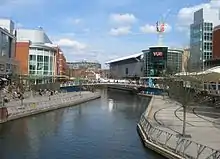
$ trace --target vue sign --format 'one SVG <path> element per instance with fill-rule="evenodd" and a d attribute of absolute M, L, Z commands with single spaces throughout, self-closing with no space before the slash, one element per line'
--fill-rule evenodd
<path fill-rule="evenodd" d="M 159 57 L 163 56 L 163 52 L 153 52 L 153 55 Z"/>

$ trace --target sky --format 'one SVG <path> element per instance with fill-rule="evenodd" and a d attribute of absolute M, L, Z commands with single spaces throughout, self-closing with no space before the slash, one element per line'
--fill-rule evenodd
<path fill-rule="evenodd" d="M 60 46 L 68 61 L 80 61 L 84 60 L 91 61 L 98 61 L 105 67 L 104 62 L 120 57 L 138 53 L 150 46 L 155 46 L 158 42 L 158 37 L 156 33 L 156 22 L 163 20 L 165 23 L 165 30 L 163 43 L 169 47 L 182 48 L 189 46 L 189 26 L 193 19 L 193 12 L 201 8 L 215 9 L 220 7 L 220 0 L 0 0 L 0 18 L 11 18 L 16 24 L 16 28 L 36 28 L 40 26 L 44 29 L 46 33 L 54 43 Z"/>

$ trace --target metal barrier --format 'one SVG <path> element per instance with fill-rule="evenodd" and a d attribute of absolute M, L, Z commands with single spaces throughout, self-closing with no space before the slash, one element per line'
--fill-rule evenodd
<path fill-rule="evenodd" d="M 149 121 L 142 114 L 139 124 L 143 130 L 148 140 L 174 153 L 178 154 L 178 155 L 188 159 L 220 159 L 220 150 L 216 150 L 207 146 L 198 143 L 187 139 L 175 134 L 170 133 L 155 127 L 151 125 Z"/>

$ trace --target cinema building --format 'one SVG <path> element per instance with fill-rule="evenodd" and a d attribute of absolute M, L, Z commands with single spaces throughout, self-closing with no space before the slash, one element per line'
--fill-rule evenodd
<path fill-rule="evenodd" d="M 182 71 L 182 59 L 184 50 L 182 49 L 173 49 L 169 48 L 166 46 L 155 46 L 151 47 L 147 50 L 143 50 L 142 52 L 144 53 L 144 76 L 147 77 L 161 77 L 164 72 L 166 72 L 170 74 L 174 74 Z"/>

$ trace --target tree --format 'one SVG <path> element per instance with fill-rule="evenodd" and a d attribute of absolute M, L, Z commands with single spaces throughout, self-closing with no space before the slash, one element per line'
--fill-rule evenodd
<path fill-rule="evenodd" d="M 168 89 L 168 94 L 169 98 L 178 102 L 182 106 L 183 110 L 183 122 L 182 133 L 181 135 L 185 137 L 186 137 L 190 136 L 186 134 L 186 112 L 190 105 L 194 104 L 196 96 L 201 92 L 201 89 L 200 89 L 203 84 L 203 83 L 202 79 L 197 77 L 197 75 L 191 75 L 186 73 L 185 75 L 179 76 L 171 75 L 166 77 L 165 80 L 166 80 L 165 84 L 167 85 Z"/>

